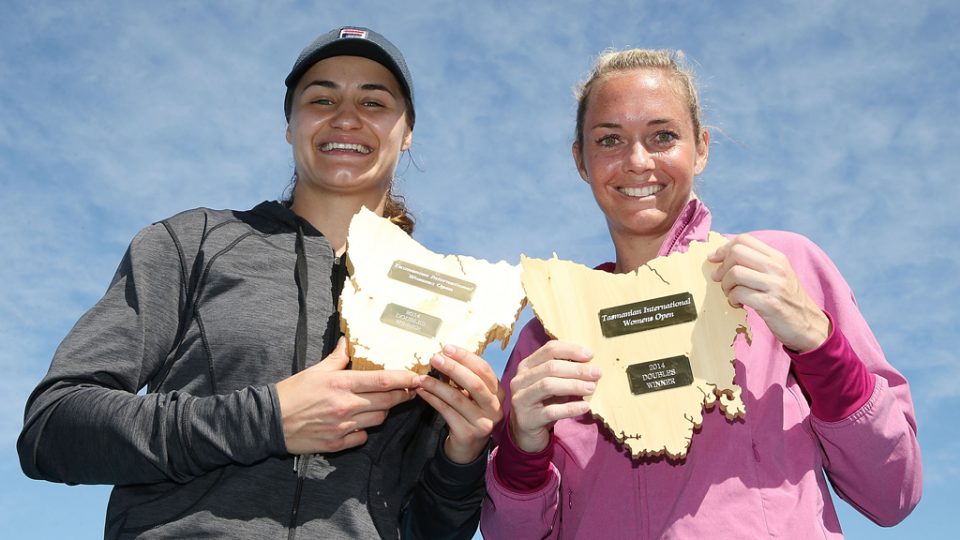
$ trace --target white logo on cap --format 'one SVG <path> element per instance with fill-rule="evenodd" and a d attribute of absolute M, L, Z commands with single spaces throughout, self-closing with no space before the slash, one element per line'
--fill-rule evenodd
<path fill-rule="evenodd" d="M 340 30 L 339 38 L 357 38 L 366 39 L 367 35 L 367 31 L 351 28 L 344 28 Z"/>

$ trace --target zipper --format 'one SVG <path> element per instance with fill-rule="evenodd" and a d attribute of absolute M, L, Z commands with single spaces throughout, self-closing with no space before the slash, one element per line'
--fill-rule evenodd
<path fill-rule="evenodd" d="M 697 214 L 698 203 L 690 201 L 673 226 L 669 234 L 668 241 L 664 242 L 658 255 L 663 256 L 668 255 L 674 252 L 677 244 L 687 231 L 688 228 Z"/>
<path fill-rule="evenodd" d="M 287 538 L 289 540 L 295 540 L 297 535 L 299 508 L 305 481 L 305 473 L 313 454 L 294 455 L 293 469 L 296 473 L 297 479 Z M 339 297 L 342 292 L 346 276 L 346 266 L 340 256 L 335 256 L 332 271 L 333 300 L 334 306 L 338 305 Z M 339 333 L 339 324 L 331 326 L 325 341 L 323 353 L 324 357 L 332 352 L 336 343 L 337 333 Z M 334 313 L 339 316 L 335 309 Z"/>
<path fill-rule="evenodd" d="M 297 475 L 297 481 L 288 532 L 287 540 L 295 540 L 297 535 L 298 523 L 297 524 L 299 506 L 304 484 L 306 468 L 312 455 L 299 455 L 294 457 L 294 465 Z"/>

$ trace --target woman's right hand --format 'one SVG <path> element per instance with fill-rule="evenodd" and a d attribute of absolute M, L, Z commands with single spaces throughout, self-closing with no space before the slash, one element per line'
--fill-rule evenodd
<path fill-rule="evenodd" d="M 581 398 L 592 394 L 601 375 L 599 367 L 587 364 L 592 358 L 592 352 L 578 345 L 554 340 L 547 343 L 519 363 L 517 372 L 511 382 L 511 409 L 509 421 L 510 433 L 514 442 L 521 450 L 531 453 L 539 452 L 549 444 L 551 427 L 560 419 L 577 417 L 589 411 L 591 406 Z"/>
<path fill-rule="evenodd" d="M 304 454 L 334 452 L 361 445 L 367 441 L 366 428 L 381 424 L 386 418 L 389 409 L 416 396 L 415 389 L 419 387 L 419 375 L 411 371 L 397 370 L 355 371 L 345 369 L 349 360 L 346 351 L 346 340 L 341 336 L 334 351 L 319 363 L 277 383 L 276 388 L 280 404 L 284 436 L 288 452 L 292 454 Z"/>

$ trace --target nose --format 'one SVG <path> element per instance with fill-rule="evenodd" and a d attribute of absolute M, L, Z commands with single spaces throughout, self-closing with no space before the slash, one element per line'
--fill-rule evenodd
<path fill-rule="evenodd" d="M 355 129 L 361 125 L 360 117 L 356 108 L 352 103 L 341 103 L 337 109 L 331 122 L 331 126 L 342 129 Z"/>
<path fill-rule="evenodd" d="M 646 172 L 655 168 L 655 163 L 652 155 L 640 141 L 634 143 L 630 146 L 625 165 L 628 172 L 632 172 L 638 174 Z"/>

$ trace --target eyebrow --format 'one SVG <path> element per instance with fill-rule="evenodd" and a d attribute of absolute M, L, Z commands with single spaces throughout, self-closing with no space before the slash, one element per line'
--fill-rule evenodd
<path fill-rule="evenodd" d="M 327 80 L 313 80 L 304 87 L 304 91 L 305 91 L 312 86 L 319 86 L 332 89 L 340 89 L 342 86 L 333 81 Z M 360 89 L 368 91 L 382 91 L 394 96 L 393 92 L 385 85 L 377 83 L 364 83 L 360 85 Z"/>
<path fill-rule="evenodd" d="M 609 129 L 618 129 L 623 127 L 621 124 L 613 122 L 603 122 L 595 125 L 590 128 L 593 129 L 604 128 Z M 659 125 L 668 124 L 672 122 L 672 120 L 659 118 L 647 122 L 647 125 Z"/>

